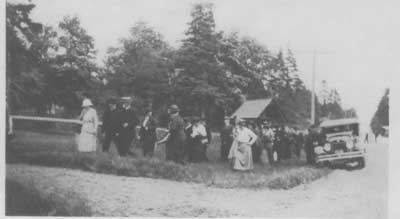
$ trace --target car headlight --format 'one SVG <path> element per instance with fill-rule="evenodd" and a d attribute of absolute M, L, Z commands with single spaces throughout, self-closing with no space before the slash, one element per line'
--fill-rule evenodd
<path fill-rule="evenodd" d="M 331 151 L 331 144 L 329 143 L 325 143 L 324 148 L 322 148 L 326 151 Z"/>
<path fill-rule="evenodd" d="M 323 147 L 319 146 L 314 148 L 314 152 L 317 154 L 323 154 L 324 152 Z"/>
<path fill-rule="evenodd" d="M 352 141 L 347 141 L 346 144 L 346 148 L 348 149 L 352 149 L 354 146 L 354 142 Z"/>

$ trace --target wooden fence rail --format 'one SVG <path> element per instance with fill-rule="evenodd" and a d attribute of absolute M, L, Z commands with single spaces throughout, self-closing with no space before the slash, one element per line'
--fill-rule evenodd
<path fill-rule="evenodd" d="M 8 133 L 11 134 L 14 132 L 13 127 L 13 120 L 26 120 L 37 121 L 54 122 L 58 122 L 76 124 L 82 124 L 82 122 L 80 120 L 76 119 L 68 119 L 58 118 L 44 117 L 30 116 L 14 115 L 10 115 L 9 118 L 9 129 Z M 168 131 L 167 129 L 163 128 L 157 128 L 157 130 L 162 131 Z M 103 125 L 102 124 L 101 120 L 99 123 L 99 126 Z"/>

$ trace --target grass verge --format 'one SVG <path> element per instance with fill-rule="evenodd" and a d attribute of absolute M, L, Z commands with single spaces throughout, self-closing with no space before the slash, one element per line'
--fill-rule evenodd
<path fill-rule="evenodd" d="M 211 186 L 226 188 L 250 188 L 257 189 L 261 188 L 278 189 L 289 189 L 304 183 L 308 183 L 329 174 L 331 170 L 327 168 L 318 168 L 306 165 L 304 159 L 296 159 L 284 161 L 276 166 L 264 166 L 260 164 L 255 164 L 254 170 L 250 172 L 237 172 L 230 169 L 229 164 L 218 161 L 217 159 L 219 152 L 219 144 L 215 141 L 210 146 L 208 150 L 210 161 L 196 164 L 179 165 L 172 162 L 167 162 L 159 158 L 163 156 L 157 155 L 153 159 L 144 158 L 139 156 L 135 158 L 122 158 L 112 153 L 104 153 L 98 152 L 95 154 L 83 154 L 74 155 L 71 137 L 28 133 L 23 135 L 19 134 L 16 139 L 12 144 L 12 152 L 7 153 L 6 159 L 8 163 L 23 163 L 53 167 L 59 167 L 77 169 L 99 173 L 127 176 L 157 178 L 188 182 L 202 183 Z"/>
<path fill-rule="evenodd" d="M 9 216 L 91 216 L 91 211 L 86 201 L 78 196 L 78 194 L 70 193 L 65 197 L 61 199 L 58 195 L 54 193 L 46 195 L 44 194 L 32 183 L 27 182 L 21 183 L 15 180 L 6 179 L 6 215 Z"/>

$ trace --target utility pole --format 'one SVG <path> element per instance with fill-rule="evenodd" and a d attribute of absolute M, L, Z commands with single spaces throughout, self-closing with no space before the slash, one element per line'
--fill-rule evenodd
<path fill-rule="evenodd" d="M 313 53 L 313 69 L 312 82 L 312 86 L 311 103 L 311 124 L 314 125 L 315 123 L 315 83 L 316 65 L 316 52 L 314 48 Z"/>

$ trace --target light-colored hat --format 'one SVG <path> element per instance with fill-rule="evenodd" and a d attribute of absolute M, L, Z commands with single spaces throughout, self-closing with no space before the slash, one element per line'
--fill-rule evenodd
<path fill-rule="evenodd" d="M 132 98 L 128 96 L 127 97 L 123 97 L 121 98 L 121 102 L 126 103 L 131 103 L 132 102 Z"/>
<path fill-rule="evenodd" d="M 170 114 L 172 114 L 176 113 L 180 111 L 179 107 L 176 105 L 174 104 L 170 106 L 169 109 Z"/>
<path fill-rule="evenodd" d="M 82 107 L 86 107 L 93 106 L 93 105 L 90 99 L 84 99 L 82 105 Z"/>

